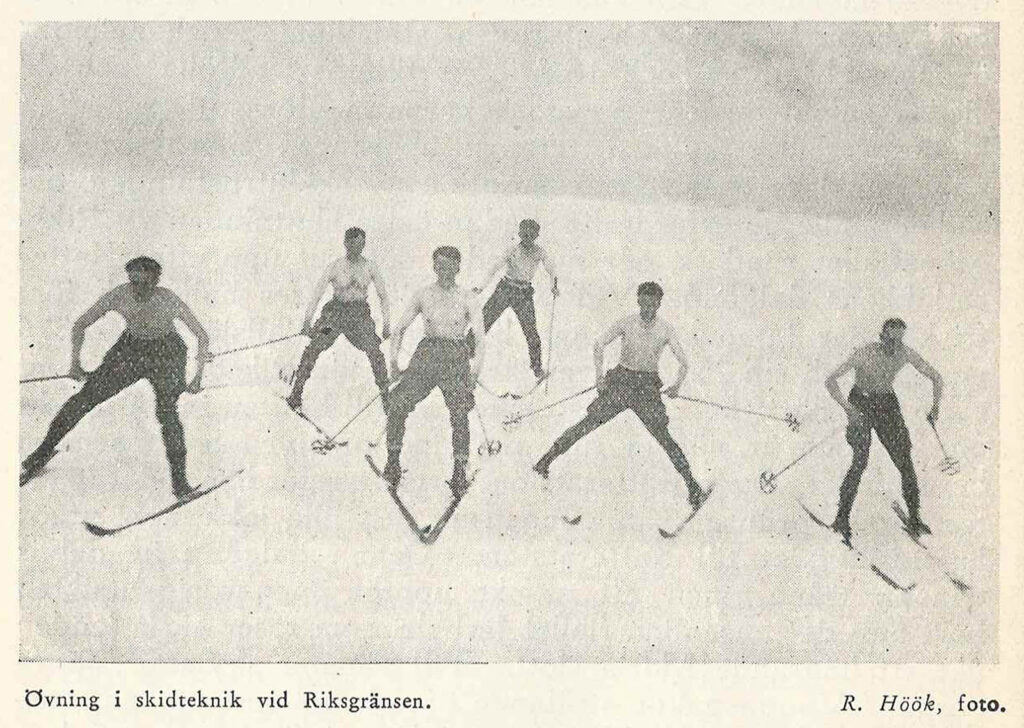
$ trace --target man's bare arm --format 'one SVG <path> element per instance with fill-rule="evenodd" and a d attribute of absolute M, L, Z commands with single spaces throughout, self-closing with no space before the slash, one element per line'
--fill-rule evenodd
<path fill-rule="evenodd" d="M 623 319 L 615 323 L 595 341 L 594 349 L 595 382 L 598 389 L 602 389 L 604 381 L 604 371 L 603 356 L 605 348 L 618 338 L 623 335 Z"/>
<path fill-rule="evenodd" d="M 402 314 L 392 334 L 390 342 L 391 365 L 392 377 L 397 379 L 400 372 L 398 365 L 398 357 L 401 350 L 402 341 L 406 330 L 412 323 L 421 311 L 422 307 L 421 292 L 417 291 L 412 301 Z"/>
<path fill-rule="evenodd" d="M 546 251 L 543 251 L 541 260 L 542 264 L 552 281 L 552 294 L 557 297 L 559 295 L 558 278 L 557 272 Z"/>
<path fill-rule="evenodd" d="M 114 309 L 118 289 L 115 288 L 102 296 L 82 314 L 78 318 L 73 324 L 71 335 L 72 342 L 71 363 L 69 374 L 72 378 L 81 379 L 84 375 L 81 365 L 80 357 L 86 330 L 93 324 L 109 312 Z"/>
<path fill-rule="evenodd" d="M 933 389 L 933 406 L 927 418 L 933 423 L 938 419 L 939 413 L 939 408 L 943 391 L 944 383 L 943 379 L 939 372 L 926 361 L 915 351 L 909 347 L 905 347 L 907 354 L 907 361 L 924 376 L 932 381 Z"/>
<path fill-rule="evenodd" d="M 507 267 L 507 261 L 508 251 L 506 251 L 491 268 L 488 272 L 481 286 L 473 289 L 474 293 L 479 293 L 487 287 L 495 275 L 502 269 Z"/>
<path fill-rule="evenodd" d="M 390 305 L 383 276 L 376 264 L 373 264 L 371 268 L 371 279 L 379 298 L 381 310 L 382 322 L 382 339 L 388 339 L 390 335 Z"/>
<path fill-rule="evenodd" d="M 671 397 L 678 397 L 678 391 L 688 373 L 688 362 L 677 334 L 674 328 L 670 326 L 669 331 L 669 346 L 678 363 L 678 370 L 676 380 L 666 391 L 666 394 Z"/>
<path fill-rule="evenodd" d="M 856 353 L 849 357 L 834 371 L 828 376 L 825 382 L 826 389 L 835 401 L 852 417 L 858 416 L 859 412 L 843 397 L 838 385 L 838 380 L 847 373 L 853 370 L 856 365 Z"/>
<path fill-rule="evenodd" d="M 176 308 L 175 316 L 183 323 L 197 340 L 197 348 L 196 359 L 197 363 L 195 376 L 189 386 L 190 391 L 198 391 L 205 365 L 209 357 L 209 335 L 198 319 L 184 301 L 174 293 Z"/>
<path fill-rule="evenodd" d="M 486 337 L 482 309 L 475 296 L 466 296 L 469 309 L 470 318 L 469 325 L 474 337 L 474 354 L 471 367 L 474 380 L 478 378 L 483 366 L 486 343 Z"/>
<path fill-rule="evenodd" d="M 334 264 L 332 263 L 325 271 L 317 282 L 314 289 L 312 297 L 308 305 L 303 322 L 302 332 L 308 334 L 310 330 L 320 302 L 330 283 L 333 274 Z"/>

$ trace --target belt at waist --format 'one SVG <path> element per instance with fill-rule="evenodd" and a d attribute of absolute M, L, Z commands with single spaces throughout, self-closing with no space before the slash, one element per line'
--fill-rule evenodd
<path fill-rule="evenodd" d="M 455 339 L 444 337 L 423 337 L 420 341 L 420 345 L 457 348 L 462 348 L 467 346 L 467 342 L 463 338 Z"/>

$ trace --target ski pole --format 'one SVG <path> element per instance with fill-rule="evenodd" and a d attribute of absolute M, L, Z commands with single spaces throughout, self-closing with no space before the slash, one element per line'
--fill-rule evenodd
<path fill-rule="evenodd" d="M 19 384 L 33 383 L 65 379 L 70 379 L 71 377 L 66 374 L 61 374 L 57 375 L 52 375 L 30 378 L 19 380 Z"/>
<path fill-rule="evenodd" d="M 711 401 L 682 395 L 677 395 L 677 399 L 710 406 L 720 409 L 748 414 L 774 420 L 785 422 L 791 431 L 796 432 L 800 429 L 801 424 L 791 412 L 787 412 L 784 417 L 768 413 L 740 408 L 733 406 L 725 405 Z"/>
<path fill-rule="evenodd" d="M 767 494 L 772 493 L 777 487 L 776 479 L 789 469 L 798 463 L 810 454 L 835 436 L 838 432 L 847 426 L 844 425 L 837 428 L 811 446 L 794 460 L 788 464 L 776 473 L 768 470 L 762 471 L 760 475 L 760 487 L 762 491 Z"/>
<path fill-rule="evenodd" d="M 490 456 L 494 456 L 501 452 L 502 444 L 500 440 L 491 440 L 487 434 L 487 430 L 480 412 L 479 407 L 474 407 L 482 431 L 485 442 L 478 447 L 478 455 L 484 455 L 485 453 Z"/>
<path fill-rule="evenodd" d="M 378 393 L 357 411 L 339 431 L 325 440 L 319 440 L 313 443 L 315 450 L 319 445 L 319 449 L 324 452 L 331 450 L 338 446 L 337 439 L 351 424 L 382 396 L 383 391 L 378 391 Z M 399 380 L 395 380 L 389 390 L 389 393 L 397 387 Z"/>
<path fill-rule="evenodd" d="M 339 444 L 335 440 L 362 414 L 381 397 L 381 391 L 358 410 L 338 432 L 326 439 L 314 442 L 314 448 L 324 452 L 332 450 Z"/>
<path fill-rule="evenodd" d="M 207 354 L 207 361 L 211 361 L 216 358 L 224 355 L 258 348 L 292 339 L 302 335 L 300 332 L 270 340 L 213 353 Z"/>
<path fill-rule="evenodd" d="M 548 394 L 552 360 L 553 346 L 553 335 L 556 307 L 558 296 L 553 294 L 552 302 L 551 315 L 549 323 L 547 368 L 548 376 L 544 384 L 544 390 L 545 396 Z"/>
<path fill-rule="evenodd" d="M 949 456 L 939 435 L 934 420 L 929 417 L 928 421 L 932 429 L 944 457 L 939 466 L 940 470 L 947 475 L 953 476 L 959 473 L 960 468 L 960 464 L 958 460 Z"/>
<path fill-rule="evenodd" d="M 525 413 L 517 413 L 505 419 L 503 423 L 506 429 L 518 425 L 522 420 L 552 408 L 560 404 L 580 396 L 595 389 L 596 385 L 595 384 L 538 409 Z"/>

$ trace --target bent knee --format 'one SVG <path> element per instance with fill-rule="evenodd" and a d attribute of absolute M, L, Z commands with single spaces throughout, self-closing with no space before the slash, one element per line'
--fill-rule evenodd
<path fill-rule="evenodd" d="M 865 454 L 855 454 L 851 461 L 850 470 L 853 471 L 862 473 L 866 468 L 868 463 L 868 456 Z"/>

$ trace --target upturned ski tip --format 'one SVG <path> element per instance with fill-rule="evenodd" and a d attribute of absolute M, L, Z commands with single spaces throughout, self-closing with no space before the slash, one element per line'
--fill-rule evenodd
<path fill-rule="evenodd" d="M 579 514 L 574 517 L 570 517 L 563 515 L 562 520 L 566 523 L 570 525 L 577 525 L 581 522 L 582 514 Z"/>
<path fill-rule="evenodd" d="M 116 532 L 116 530 L 108 529 L 91 523 L 86 521 L 82 521 L 84 526 L 90 534 L 98 537 L 109 536 Z"/>

